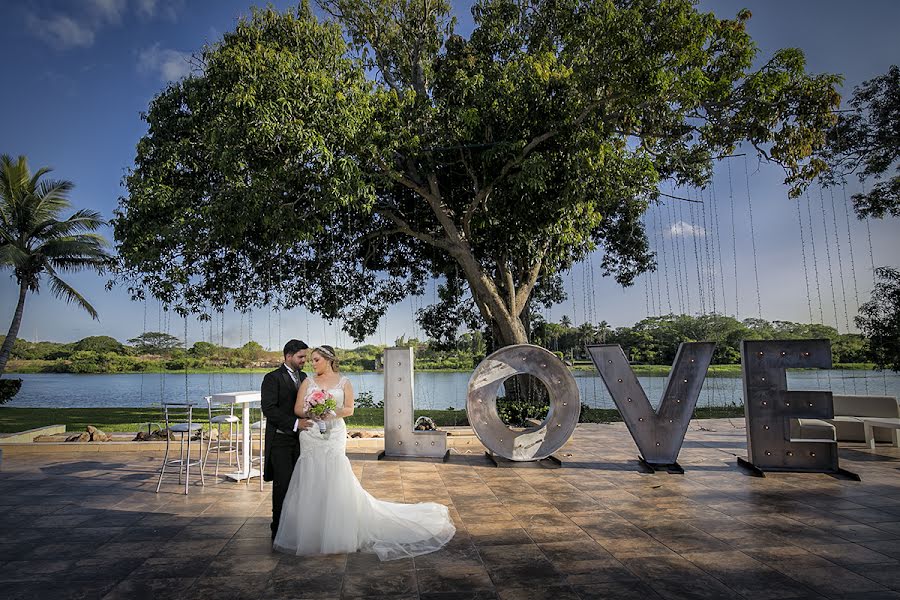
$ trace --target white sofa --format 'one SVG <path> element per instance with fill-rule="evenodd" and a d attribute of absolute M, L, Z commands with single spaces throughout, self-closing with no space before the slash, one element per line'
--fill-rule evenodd
<path fill-rule="evenodd" d="M 900 405 L 895 397 L 886 396 L 841 395 L 833 395 L 833 401 L 835 418 L 826 421 L 834 426 L 837 440 L 842 441 L 865 442 L 863 418 L 900 419 Z M 891 430 L 876 427 L 875 432 L 875 441 L 882 442 L 893 442 Z"/>
<path fill-rule="evenodd" d="M 816 419 L 791 419 L 791 439 L 819 439 L 854 442 L 866 442 L 863 419 L 868 418 L 893 420 L 900 419 L 900 405 L 895 397 L 887 396 L 844 395 L 833 395 L 834 418 L 826 420 Z M 894 442 L 894 432 L 889 429 L 876 427 L 874 431 L 874 440 L 880 442 Z"/>

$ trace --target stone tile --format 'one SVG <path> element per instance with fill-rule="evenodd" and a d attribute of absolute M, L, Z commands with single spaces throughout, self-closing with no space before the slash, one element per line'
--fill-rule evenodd
<path fill-rule="evenodd" d="M 569 586 L 550 586 L 541 588 L 511 588 L 500 590 L 499 595 L 500 600 L 579 600 L 579 595 Z"/>
<path fill-rule="evenodd" d="M 720 552 L 716 553 L 707 553 L 685 554 L 686 558 L 706 573 L 711 575 L 736 592 L 746 597 L 763 600 L 795 597 L 810 593 L 810 589 L 781 573 L 741 552 Z"/>
<path fill-rule="evenodd" d="M 443 567 L 420 569 L 416 570 L 419 593 L 423 595 L 428 594 L 458 594 L 462 596 L 466 594 L 472 594 L 476 596 L 475 592 L 493 591 L 493 583 L 486 569 L 482 566 L 447 566 Z"/>
<path fill-rule="evenodd" d="M 347 555 L 343 554 L 312 556 L 279 555 L 279 562 L 272 574 L 272 579 L 295 579 L 299 577 L 304 578 L 312 574 L 318 576 L 323 575 L 335 576 L 345 573 L 348 560 Z"/>
<path fill-rule="evenodd" d="M 421 569 L 456 566 L 456 567 L 467 566 L 482 566 L 482 560 L 474 544 L 458 547 L 445 547 L 438 551 L 433 553 L 415 557 L 414 562 L 417 569 Z"/>
<path fill-rule="evenodd" d="M 560 585 L 566 583 L 564 575 L 558 572 L 548 560 L 538 560 L 528 564 L 522 564 L 487 567 L 490 576 L 499 594 L 500 590 L 515 588 L 541 588 L 549 586 Z"/>
<path fill-rule="evenodd" d="M 812 545 L 808 547 L 809 551 L 830 561 L 843 566 L 859 564 L 878 563 L 892 563 L 897 561 L 894 558 L 877 552 L 859 544 L 847 543 L 842 544 L 824 545 Z M 900 541 L 898 541 L 896 546 L 900 547 Z"/>
<path fill-rule="evenodd" d="M 262 586 L 257 589 L 257 597 L 276 600 L 299 598 L 315 598 L 340 597 L 343 580 L 343 574 L 318 573 L 313 571 L 294 572 L 292 577 L 282 576 L 277 577 L 273 576 Z M 259 590 L 264 590 L 260 596 Z"/>
<path fill-rule="evenodd" d="M 895 533 L 886 531 L 873 525 L 859 524 L 857 525 L 839 525 L 832 528 L 834 535 L 852 542 L 863 542 L 885 540 L 897 540 L 900 544 L 900 536 Z"/>
<path fill-rule="evenodd" d="M 781 473 L 762 479 L 747 477 L 723 456 L 741 452 L 746 433 L 724 420 L 704 423 L 704 430 L 689 429 L 681 458 L 685 475 L 642 475 L 635 464 L 636 451 L 623 424 L 580 424 L 566 448 L 567 467 L 556 470 L 503 470 L 490 467 L 481 455 L 454 456 L 448 464 L 378 463 L 363 454 L 351 456 L 351 465 L 366 488 L 380 498 L 434 499 L 448 503 L 459 532 L 438 554 L 383 563 L 370 554 L 299 557 L 272 553 L 269 533 L 271 493 L 235 485 L 198 486 L 185 498 L 173 483 L 157 496 L 153 473 L 161 457 L 130 457 L 118 463 L 67 457 L 9 457 L 0 473 L 0 595 L 24 598 L 55 591 L 55 597 L 179 597 L 177 588 L 195 587 L 198 598 L 218 592 L 215 597 L 340 598 L 342 588 L 356 598 L 376 597 L 369 592 L 399 599 L 452 600 L 532 597 L 631 598 L 650 599 L 703 597 L 771 599 L 855 598 L 875 600 L 899 597 L 893 575 L 900 571 L 900 454 L 881 445 L 870 460 L 861 460 L 859 450 L 841 450 L 845 467 L 862 474 L 862 482 L 837 480 L 823 475 Z M 382 580 L 402 582 L 382 589 L 366 587 L 368 577 Z M 254 589 L 229 584 L 233 577 L 256 579 Z M 70 587 L 56 586 L 65 576 Z"/>
<path fill-rule="evenodd" d="M 226 545 L 228 540 L 222 539 L 200 540 L 185 540 L 175 539 L 160 547 L 154 556 L 163 557 L 186 557 L 207 556 L 212 557 L 219 553 Z"/>
<path fill-rule="evenodd" d="M 626 559 L 622 561 L 627 568 L 664 598 L 678 598 L 715 599 L 736 597 L 737 593 L 681 557 L 642 557 Z"/>
<path fill-rule="evenodd" d="M 144 562 L 143 558 L 126 557 L 112 560 L 105 558 L 92 558 L 75 561 L 63 577 L 73 581 L 105 579 L 112 580 L 119 580 L 124 579 L 137 569 Z"/>
<path fill-rule="evenodd" d="M 622 582 L 606 582 L 597 584 L 585 585 L 578 585 L 574 586 L 575 591 L 582 600 L 659 600 L 661 597 L 651 588 L 645 584 L 632 581 L 628 582 Z"/>
<path fill-rule="evenodd" d="M 198 600 L 255 600 L 261 597 L 261 590 L 267 589 L 268 574 L 255 574 L 249 575 L 222 577 L 203 577 L 198 579 L 188 592 L 189 597 Z"/>
<path fill-rule="evenodd" d="M 16 582 L 5 584 L 2 591 L 4 600 L 43 600 L 50 597 L 56 600 L 98 600 L 104 597 L 117 585 L 117 581 L 100 580 L 88 581 L 76 581 L 54 580 L 36 585 L 32 582 Z"/>
<path fill-rule="evenodd" d="M 391 571 L 407 571 L 415 569 L 414 559 L 410 558 L 405 558 L 387 561 L 381 561 L 377 554 L 371 553 L 356 552 L 352 554 L 347 555 L 346 572 L 357 572 L 374 570 Z"/>
<path fill-rule="evenodd" d="M 894 563 L 890 565 L 862 565 L 854 567 L 853 570 L 858 574 L 881 585 L 894 591 L 900 592 L 900 565 Z"/>
<path fill-rule="evenodd" d="M 93 554 L 91 547 L 86 548 L 76 541 L 68 543 L 55 543 L 39 545 L 35 546 L 20 558 L 31 560 L 60 560 L 71 559 L 75 560 L 89 556 Z"/>
<path fill-rule="evenodd" d="M 147 559 L 127 577 L 131 579 L 178 578 L 193 578 L 200 577 L 210 565 L 210 557 L 174 558 L 164 558 L 156 557 Z"/>
<path fill-rule="evenodd" d="M 415 570 L 399 571 L 371 570 L 372 571 L 347 572 L 343 577 L 342 598 L 390 597 L 417 594 L 418 590 Z"/>
<path fill-rule="evenodd" d="M 896 540 L 887 540 L 883 541 L 871 541 L 863 542 L 859 543 L 864 547 L 889 557 L 896 559 L 900 559 L 900 543 Z"/>
<path fill-rule="evenodd" d="M 15 560 L 4 563 L 0 569 L 0 581 L 6 582 L 24 580 L 46 580 L 59 578 L 67 572 L 75 561 L 69 560 Z"/>
<path fill-rule="evenodd" d="M 792 573 L 791 577 L 805 584 L 814 591 L 830 597 L 851 593 L 886 591 L 888 587 L 875 582 L 871 578 L 857 574 L 842 567 L 835 566 L 831 568 L 816 568 L 797 571 Z M 884 569 L 879 569 L 878 573 L 883 573 Z"/>
<path fill-rule="evenodd" d="M 550 562 L 557 566 L 576 561 L 582 561 L 612 558 L 612 556 L 603 546 L 592 540 L 548 542 L 538 544 L 540 549 Z"/>
<path fill-rule="evenodd" d="M 474 544 L 480 546 L 533 543 L 532 539 L 525 530 L 517 526 L 508 527 L 506 526 L 487 526 L 476 528 L 468 527 L 467 530 Z"/>
<path fill-rule="evenodd" d="M 483 546 L 478 549 L 482 562 L 488 567 L 517 564 L 529 564 L 546 559 L 540 548 L 535 544 L 513 544 L 509 545 Z"/>
<path fill-rule="evenodd" d="M 224 577 L 244 575 L 268 574 L 279 565 L 280 557 L 271 555 L 249 555 L 241 556 L 221 555 L 214 557 L 203 574 L 203 578 L 216 577 Z"/>
<path fill-rule="evenodd" d="M 112 541 L 106 543 L 98 547 L 93 553 L 93 558 L 102 558 L 115 559 L 123 556 L 134 557 L 148 557 L 153 555 L 160 550 L 160 544 L 149 539 L 145 541 L 124 542 Z M 166 542 L 164 537 L 160 542 Z"/>
<path fill-rule="evenodd" d="M 419 593 L 419 600 L 498 600 L 498 595 L 492 590 L 474 590 L 470 591 L 435 592 Z"/>
<path fill-rule="evenodd" d="M 102 600 L 157 600 L 161 598 L 179 600 L 190 597 L 188 593 L 189 588 L 195 583 L 196 579 L 192 578 L 168 578 L 146 579 L 133 579 L 129 578 L 120 582 L 104 596 Z"/>

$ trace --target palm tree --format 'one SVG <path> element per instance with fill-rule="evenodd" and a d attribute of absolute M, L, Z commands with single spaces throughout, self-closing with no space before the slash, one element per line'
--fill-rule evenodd
<path fill-rule="evenodd" d="M 94 319 L 98 319 L 98 314 L 82 295 L 60 278 L 60 272 L 74 272 L 89 269 L 102 274 L 111 263 L 112 258 L 106 251 L 108 243 L 101 235 L 93 232 L 106 224 L 97 211 L 79 210 L 64 220 L 59 220 L 61 212 L 72 207 L 67 197 L 74 184 L 69 181 L 40 180 L 51 169 L 44 167 L 31 174 L 25 157 L 20 155 L 16 161 L 4 154 L 0 159 L 0 267 L 11 267 L 19 287 L 18 301 L 9 330 L 0 350 L 0 375 L 3 374 L 21 324 L 26 296 L 29 291 L 38 293 L 42 274 L 47 273 L 51 293 L 57 297 L 76 304 L 88 312 Z"/>

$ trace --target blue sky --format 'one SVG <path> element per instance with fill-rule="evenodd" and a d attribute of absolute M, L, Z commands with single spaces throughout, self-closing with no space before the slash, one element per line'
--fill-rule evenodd
<path fill-rule="evenodd" d="M 250 3 L 232 0 L 37 0 L 0 5 L 0 49 L 5 57 L 4 90 L 0 97 L 0 153 L 28 156 L 32 167 L 53 166 L 55 177 L 74 181 L 73 206 L 98 210 L 109 219 L 120 197 L 123 172 L 133 163 L 135 144 L 146 129 L 139 115 L 166 83 L 188 72 L 190 55 L 231 28 L 240 15 L 248 14 Z M 564 313 L 576 322 L 605 320 L 614 325 L 629 325 L 647 315 L 681 307 L 692 313 L 714 309 L 746 316 L 809 321 L 809 317 L 847 330 L 859 303 L 867 299 L 872 285 L 867 226 L 851 218 L 848 228 L 841 189 L 837 191 L 835 215 L 826 191 L 824 213 L 817 190 L 813 189 L 811 211 L 801 202 L 805 248 L 801 247 L 796 203 L 788 201 L 779 169 L 759 164 L 754 157 L 735 158 L 716 168 L 717 234 L 710 201 L 705 228 L 699 210 L 692 217 L 683 203 L 681 216 L 667 205 L 647 215 L 654 243 L 670 268 L 643 279 L 627 291 L 600 275 L 599 258 L 577 267 L 565 278 L 573 299 L 546 314 L 557 321 Z M 859 84 L 900 61 L 900 38 L 896 34 L 900 4 L 892 0 L 873 0 L 852 5 L 839 0 L 743 0 L 705 0 L 699 7 L 730 18 L 745 6 L 754 13 L 748 29 L 759 45 L 761 62 L 780 47 L 799 47 L 806 53 L 810 72 L 839 72 L 846 78 L 845 97 Z M 111 335 L 123 341 L 146 330 L 165 330 L 182 337 L 184 328 L 182 321 L 161 319 L 157 303 L 131 303 L 123 289 L 104 290 L 105 279 L 87 273 L 68 277 L 100 312 L 99 322 L 46 293 L 29 296 L 19 337 L 31 340 L 73 341 L 89 335 Z M 253 312 L 252 337 L 265 346 L 279 347 L 290 336 L 350 346 L 351 340 L 336 327 L 300 309 L 276 317 L 264 309 Z M 409 300 L 393 309 L 371 342 L 388 343 L 401 335 L 422 335 L 411 319 L 414 309 L 433 299 L 431 288 L 424 298 Z M 874 264 L 898 265 L 900 231 L 896 219 L 870 223 Z M 0 275 L 0 327 L 5 334 L 16 301 L 16 286 L 8 270 Z M 226 312 L 224 327 L 227 345 L 243 344 L 249 337 L 250 319 Z M 472 29 L 468 2 L 454 2 L 463 34 Z M 191 321 L 188 336 L 189 343 L 209 336 Z M 752 200 L 755 237 L 750 237 L 748 197 Z M 735 236 L 731 236 L 731 197 L 735 204 Z M 696 240 L 700 258 L 700 275 L 694 262 Z M 708 292 L 699 295 L 697 280 L 704 281 Z M 275 7 L 293 6 L 291 2 L 276 1 Z M 705 256 L 723 256 L 706 265 Z M 813 299 L 807 301 L 807 280 Z M 804 253 L 809 275 L 804 277 Z"/>

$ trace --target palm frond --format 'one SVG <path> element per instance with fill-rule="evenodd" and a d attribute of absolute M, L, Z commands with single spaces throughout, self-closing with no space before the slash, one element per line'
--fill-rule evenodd
<path fill-rule="evenodd" d="M 8 266 L 14 268 L 14 269 L 27 263 L 29 255 L 16 246 L 11 244 L 2 244 L 0 247 L 0 266 Z"/>
<path fill-rule="evenodd" d="M 68 303 L 73 303 L 84 309 L 95 320 L 99 320 L 98 313 L 90 303 L 78 292 L 59 277 L 52 268 L 48 268 L 50 287 L 51 292 L 56 297 L 64 300 Z"/>
<path fill-rule="evenodd" d="M 49 181 L 42 181 L 34 191 L 34 196 L 39 200 L 33 207 L 34 220 L 44 220 L 58 217 L 62 210 L 71 206 L 66 195 L 75 187 L 72 182 L 64 180 L 51 180 Z"/>
<path fill-rule="evenodd" d="M 84 210 L 77 211 L 65 221 L 60 221 L 53 219 L 48 219 L 37 224 L 32 232 L 32 237 L 45 238 L 50 238 L 68 236 L 83 231 L 93 231 L 107 224 L 98 211 Z"/>

